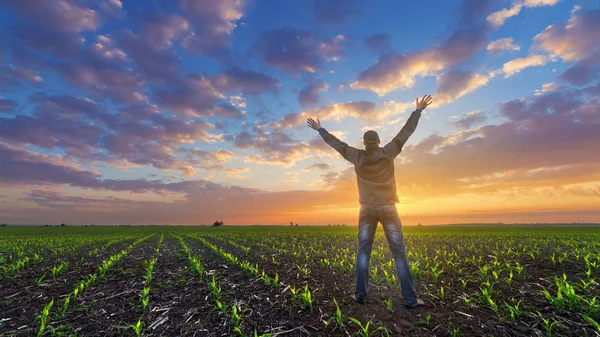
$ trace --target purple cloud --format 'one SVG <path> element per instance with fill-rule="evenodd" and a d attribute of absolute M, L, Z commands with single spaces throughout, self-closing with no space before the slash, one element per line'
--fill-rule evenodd
<path fill-rule="evenodd" d="M 171 47 L 174 40 L 181 42 L 183 38 L 184 38 L 192 33 L 192 28 L 190 22 L 181 16 L 175 14 L 157 13 L 153 13 L 147 17 L 144 21 L 145 40 L 155 48 L 163 50 Z"/>
<path fill-rule="evenodd" d="M 6 92 L 13 91 L 17 89 L 21 89 L 24 87 L 24 83 L 32 85 L 37 85 L 43 82 L 42 78 L 33 72 L 28 70 L 21 67 L 17 67 L 7 64 L 0 64 L 0 92 Z"/>
<path fill-rule="evenodd" d="M 303 71 L 314 72 L 321 68 L 320 56 L 318 52 L 318 43 L 314 37 L 308 31 L 302 31 L 289 27 L 275 30 L 265 31 L 261 32 L 254 46 L 255 51 L 264 59 L 269 66 L 277 68 L 285 72 L 295 75 Z"/>
<path fill-rule="evenodd" d="M 51 1 L 43 0 L 4 0 L 11 8 L 19 14 L 32 20 L 44 27 L 56 30 L 68 32 L 94 31 L 101 25 L 101 17 L 98 12 L 89 8 L 80 7 L 81 3 L 76 1 L 68 0 L 55 0 Z"/>
<path fill-rule="evenodd" d="M 330 39 L 322 41 L 319 45 L 318 50 L 319 54 L 326 59 L 332 61 L 338 61 L 342 53 L 342 49 L 347 42 L 348 38 L 344 35 L 338 35 Z"/>
<path fill-rule="evenodd" d="M 248 95 L 259 94 L 266 91 L 277 92 L 281 86 L 280 82 L 276 79 L 270 76 L 260 73 L 252 71 L 245 71 L 238 67 L 233 67 L 228 69 L 224 72 L 211 78 L 211 81 L 215 87 L 222 91 L 227 92 L 225 91 L 239 90 Z"/>
<path fill-rule="evenodd" d="M 229 42 L 229 36 L 237 26 L 237 22 L 243 17 L 247 0 L 225 0 L 221 1 L 203 0 L 178 0 L 178 5 L 185 14 L 194 30 L 194 34 L 189 35 L 184 38 L 183 45 L 188 50 L 202 53 L 206 55 L 222 58 L 228 56 L 228 51 L 227 46 Z"/>
<path fill-rule="evenodd" d="M 87 187 L 96 185 L 97 174 L 53 161 L 48 157 L 31 152 L 10 147 L 3 143 L 0 143 L 0 160 L 3 164 L 3 168 L 0 171 L 0 183 L 4 185 L 27 184 L 70 184 Z"/>
<path fill-rule="evenodd" d="M 585 85 L 593 81 L 600 73 L 600 9 L 582 9 L 578 7 L 571 12 L 571 16 L 568 21 L 546 27 L 543 31 L 534 37 L 534 47 L 545 51 L 554 57 L 559 57 L 563 60 L 569 62 L 575 62 L 575 64 L 566 70 L 558 79 L 568 83 L 579 86 Z"/>
<path fill-rule="evenodd" d="M 369 49 L 380 52 L 387 50 L 390 46 L 391 40 L 390 36 L 386 33 L 373 34 L 375 35 L 367 36 L 363 37 L 362 41 L 364 46 Z"/>
<path fill-rule="evenodd" d="M 416 78 L 431 75 L 436 75 L 445 68 L 453 67 L 470 59 L 486 44 L 490 30 L 482 14 L 489 10 L 487 1 L 464 0 L 459 7 L 457 16 L 459 19 L 447 38 L 434 47 L 406 54 L 385 54 L 372 66 L 361 72 L 351 85 L 352 89 L 365 89 L 370 90 L 380 95 L 386 94 L 397 89 L 413 87 Z"/>
<path fill-rule="evenodd" d="M 577 86 L 583 86 L 591 83 L 600 77 L 600 51 L 587 57 L 577 62 L 562 73 L 558 78 L 561 81 Z"/>
<path fill-rule="evenodd" d="M 437 191 L 425 190 L 421 193 L 445 193 L 452 195 L 462 192 L 494 193 L 505 188 L 529 188 L 543 186 L 556 186 L 562 183 L 568 184 L 594 181 L 598 180 L 598 165 L 600 154 L 594 149 L 600 140 L 599 121 L 594 116 L 600 112 L 598 105 L 589 105 L 586 90 L 559 89 L 545 95 L 535 96 L 531 99 L 509 101 L 499 105 L 499 112 L 509 120 L 505 123 L 480 127 L 476 130 L 461 131 L 455 134 L 431 138 L 427 147 L 420 144 L 407 146 L 403 152 L 406 160 L 397 166 L 398 173 L 404 175 L 411 184 L 399 182 L 399 191 L 410 191 L 417 181 L 427 182 L 436 177 L 435 187 Z"/>
<path fill-rule="evenodd" d="M 487 116 L 485 115 L 483 110 L 476 110 L 467 113 L 462 117 L 458 119 L 453 121 L 454 125 L 463 129 L 469 129 L 475 125 L 483 123 L 487 120 Z"/>
<path fill-rule="evenodd" d="M 8 99 L 6 99 L 2 97 L 0 97 L 0 112 L 11 112 L 15 110 L 18 105 L 18 104 L 16 101 Z"/>
<path fill-rule="evenodd" d="M 215 90 L 210 78 L 199 75 L 189 75 L 172 85 L 155 90 L 153 98 L 157 103 L 183 116 L 189 117 L 204 116 L 212 116 L 232 118 L 241 118 L 244 114 L 235 107 L 226 103 L 216 103 L 221 101 L 225 98 L 219 91 Z"/>
<path fill-rule="evenodd" d="M 323 163 L 317 163 L 310 166 L 303 170 L 306 171 L 310 171 L 318 169 L 319 170 L 327 170 L 331 169 L 331 165 L 327 163 L 321 162 Z"/>
<path fill-rule="evenodd" d="M 145 37 L 139 36 L 130 31 L 122 34 L 120 43 L 127 54 L 134 61 L 145 78 L 153 80 L 159 83 L 170 83 L 176 80 L 178 73 L 180 63 L 178 55 L 172 50 L 156 44 L 156 42 L 147 40 Z M 164 41 L 158 43 L 164 43 Z"/>
<path fill-rule="evenodd" d="M 0 141 L 0 160 L 3 164 L 3 170 L 0 170 L 0 185 L 8 186 L 25 184 L 32 185 L 68 185 L 76 187 L 115 191 L 128 191 L 136 193 L 155 192 L 196 193 L 201 189 L 211 190 L 220 189 L 220 185 L 203 180 L 196 180 L 168 183 L 158 180 L 147 180 L 143 179 L 121 180 L 101 179 L 97 173 L 81 169 L 73 165 L 66 164 L 59 155 L 46 156 L 19 148 L 10 147 Z M 214 154 L 215 158 L 219 158 L 219 154 Z"/>
<path fill-rule="evenodd" d="M 298 101 L 300 105 L 304 108 L 316 105 L 320 103 L 320 92 L 323 92 L 327 90 L 329 86 L 327 83 L 321 80 L 318 80 L 311 83 L 298 92 Z"/>
<path fill-rule="evenodd" d="M 434 96 L 436 105 L 446 104 L 450 103 L 467 94 L 472 92 L 478 88 L 487 84 L 489 80 L 488 76 L 467 71 L 452 69 L 447 72 L 438 76 L 437 78 L 438 88 Z"/>

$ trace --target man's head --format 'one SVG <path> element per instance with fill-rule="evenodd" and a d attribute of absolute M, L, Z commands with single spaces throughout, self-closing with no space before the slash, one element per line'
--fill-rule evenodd
<path fill-rule="evenodd" d="M 364 145 L 367 146 L 371 144 L 375 145 L 379 145 L 380 141 L 379 137 L 376 131 L 372 130 L 369 130 L 365 132 L 363 138 Z"/>

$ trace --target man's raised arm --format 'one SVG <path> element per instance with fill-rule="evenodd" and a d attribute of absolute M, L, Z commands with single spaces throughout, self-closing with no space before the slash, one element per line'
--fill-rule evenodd
<path fill-rule="evenodd" d="M 308 126 L 317 131 L 325 141 L 329 145 L 333 148 L 344 157 L 344 158 L 352 163 L 355 163 L 359 150 L 348 145 L 347 143 L 343 142 L 333 135 L 320 125 L 320 120 L 315 121 L 311 117 L 307 121 Z"/>
<path fill-rule="evenodd" d="M 416 98 L 416 110 L 414 110 L 400 131 L 389 143 L 384 146 L 384 151 L 390 155 L 394 158 L 400 153 L 404 145 L 407 141 L 409 137 L 413 134 L 418 124 L 418 122 L 421 116 L 421 112 L 429 105 L 432 103 L 432 99 L 431 95 L 426 95 L 420 100 Z"/>

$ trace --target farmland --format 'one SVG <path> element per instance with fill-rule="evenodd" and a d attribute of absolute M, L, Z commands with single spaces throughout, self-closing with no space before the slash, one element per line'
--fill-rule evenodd
<path fill-rule="evenodd" d="M 378 230 L 372 253 L 369 295 L 364 305 L 353 303 L 356 228 L 278 227 L 60 227 L 0 228 L 0 336 L 309 336 L 600 336 L 600 229 L 576 227 L 404 227 L 405 240 L 417 291 L 427 306 L 407 311 L 400 297 L 392 259 L 382 230 Z"/>

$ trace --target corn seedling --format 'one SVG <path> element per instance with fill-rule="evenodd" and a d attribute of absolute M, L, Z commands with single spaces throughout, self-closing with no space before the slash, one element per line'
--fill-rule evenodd
<path fill-rule="evenodd" d="M 430 271 L 431 271 L 431 273 L 433 281 L 437 283 L 439 279 L 439 277 L 444 270 L 443 268 L 439 268 L 439 270 L 437 265 L 435 266 L 433 266 Z"/>
<path fill-rule="evenodd" d="M 388 300 L 384 300 L 384 304 L 385 303 L 387 307 L 391 314 L 392 313 L 393 313 L 392 299 L 391 295 L 390 298 Z"/>
<path fill-rule="evenodd" d="M 216 281 L 215 275 L 213 275 L 211 281 L 208 285 L 208 289 L 211 295 L 217 299 L 220 299 L 221 297 L 221 288 L 220 284 Z"/>
<path fill-rule="evenodd" d="M 336 310 L 335 315 L 329 318 L 329 319 L 326 324 L 333 322 L 331 321 L 335 321 L 337 325 L 336 329 L 339 327 L 340 331 L 344 331 L 344 320 L 345 320 L 337 301 L 334 297 L 332 302 L 336 305 Z"/>
<path fill-rule="evenodd" d="M 210 311 L 215 310 L 217 310 L 223 313 L 226 313 L 226 309 L 222 302 L 217 299 L 215 299 L 215 307 Z"/>
<path fill-rule="evenodd" d="M 231 313 L 230 321 L 231 325 L 235 328 L 239 328 L 241 323 L 243 319 L 242 315 L 244 311 L 239 309 L 236 301 L 234 301 L 232 306 Z"/>
<path fill-rule="evenodd" d="M 410 262 L 410 267 L 412 276 L 415 278 L 419 278 L 421 275 L 421 271 L 419 267 L 419 263 L 417 262 L 414 263 Z"/>
<path fill-rule="evenodd" d="M 42 336 L 47 327 L 47 319 L 50 313 L 50 311 L 54 303 L 54 299 L 50 299 L 52 300 L 43 308 L 41 315 L 37 315 L 40 321 L 40 328 L 38 332 L 38 336 Z"/>
<path fill-rule="evenodd" d="M 538 311 L 538 315 L 542 321 L 544 328 L 546 332 L 547 337 L 552 337 L 552 330 L 555 326 L 559 325 L 563 325 L 557 321 L 550 321 L 550 319 L 548 319 L 544 318 L 542 314 Z"/>
<path fill-rule="evenodd" d="M 302 266 L 301 265 L 297 265 L 297 268 L 300 273 L 301 274 L 303 278 L 308 278 L 308 276 L 310 272 L 307 266 L 306 265 Z"/>
<path fill-rule="evenodd" d="M 311 291 L 309 289 L 307 283 L 302 289 L 303 289 L 303 291 L 301 295 L 302 300 L 305 307 L 309 307 L 309 308 L 312 313 L 313 307 L 313 303 Z"/>
<path fill-rule="evenodd" d="M 510 316 L 513 321 L 520 321 L 521 317 L 521 312 L 519 306 L 524 301 L 520 300 L 517 303 L 512 306 L 506 302 L 504 302 L 504 306 L 509 310 Z"/>
<path fill-rule="evenodd" d="M 589 316 L 588 316 L 584 314 L 580 314 L 581 317 L 589 324 L 599 332 L 600 332 L 600 323 L 595 320 Z"/>
<path fill-rule="evenodd" d="M 67 266 L 68 264 L 68 262 L 64 261 L 63 262 L 56 266 L 53 266 L 51 269 L 51 273 L 53 277 L 58 277 Z"/>
<path fill-rule="evenodd" d="M 142 317 L 140 317 L 136 324 L 132 324 L 128 327 L 135 331 L 136 336 L 140 336 L 142 332 L 144 323 L 142 321 Z"/>
<path fill-rule="evenodd" d="M 46 273 L 44 273 L 40 278 L 36 279 L 34 283 L 35 283 L 36 286 L 39 286 L 44 280 L 46 276 Z"/>
<path fill-rule="evenodd" d="M 416 324 L 425 326 L 425 327 L 429 329 L 431 325 L 431 315 L 429 314 L 428 313 L 425 317 L 425 319 L 420 321 L 416 322 Z"/>
<path fill-rule="evenodd" d="M 372 322 L 370 319 L 364 326 L 358 319 L 351 317 L 349 317 L 349 320 L 355 324 L 359 326 L 361 336 L 365 337 L 369 337 L 370 335 L 369 329 Z"/>
<path fill-rule="evenodd" d="M 143 310 L 145 310 L 149 302 L 149 294 L 150 288 L 149 286 L 145 286 L 142 291 L 141 295 L 141 299 Z"/>

